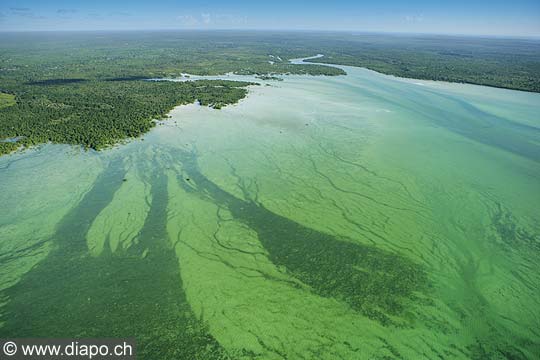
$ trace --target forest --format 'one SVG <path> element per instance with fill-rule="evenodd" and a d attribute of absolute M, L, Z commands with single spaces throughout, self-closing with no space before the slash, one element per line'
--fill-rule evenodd
<path fill-rule="evenodd" d="M 16 105 L 0 109 L 0 133 L 2 138 L 18 140 L 0 142 L 0 154 L 6 154 L 22 146 L 30 146 L 46 142 L 72 144 L 98 150 L 127 138 L 137 137 L 150 130 L 155 124 L 154 119 L 163 118 L 173 107 L 198 101 L 203 105 L 218 109 L 225 105 L 235 103 L 246 96 L 249 83 L 217 80 L 202 80 L 193 82 L 143 81 L 139 80 L 103 81 L 69 81 L 43 85 L 39 84 L 28 85 L 16 95 Z"/>
<path fill-rule="evenodd" d="M 13 94 L 0 93 L 0 109 L 6 107 L 11 106 L 15 104 L 15 98 Z"/>
<path fill-rule="evenodd" d="M 0 155 L 25 147 L 47 142 L 75 144 L 94 149 L 100 149 L 123 139 L 140 136 L 152 127 L 155 119 L 162 118 L 175 106 L 196 101 L 215 108 L 234 103 L 246 96 L 248 83 L 224 81 L 172 82 L 146 80 L 176 77 L 182 74 L 215 75 L 230 73 L 255 75 L 262 79 L 281 79 L 276 76 L 285 74 L 337 76 L 346 74 L 342 69 L 318 64 L 293 65 L 287 60 L 321 53 L 325 56 L 311 61 L 364 67 L 384 73 L 404 77 L 461 82 L 540 92 L 540 42 L 536 40 L 406 35 L 301 32 L 193 31 L 87 32 L 3 33 L 0 39 Z"/>
<path fill-rule="evenodd" d="M 372 34 L 354 38 L 350 41 L 340 42 L 340 47 L 334 47 L 325 52 L 325 56 L 311 61 L 363 67 L 386 74 L 409 78 L 466 83 L 534 92 L 540 92 L 540 39 L 514 38 L 510 39 L 481 37 L 433 36 L 435 35 L 411 36 L 399 35 L 385 36 Z"/>

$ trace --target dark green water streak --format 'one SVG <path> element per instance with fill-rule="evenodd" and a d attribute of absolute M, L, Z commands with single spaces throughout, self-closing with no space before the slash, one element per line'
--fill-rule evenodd
<path fill-rule="evenodd" d="M 325 297 L 332 297 L 343 301 L 364 315 L 385 325 L 397 325 L 402 326 L 408 324 L 407 304 L 423 301 L 418 295 L 429 288 L 426 272 L 417 264 L 405 257 L 376 248 L 349 241 L 307 227 L 270 211 L 260 204 L 250 201 L 243 201 L 226 192 L 199 172 L 194 154 L 179 154 L 190 178 L 189 183 L 197 186 L 194 190 L 184 179 L 180 179 L 185 189 L 210 198 L 213 202 L 228 209 L 236 219 L 240 220 L 257 232 L 259 240 L 268 252 L 270 260 L 276 265 L 285 267 L 290 274 L 311 287 L 315 293 Z M 243 184 L 237 184 L 241 189 Z"/>
<path fill-rule="evenodd" d="M 85 237 L 91 223 L 99 213 L 112 199 L 117 189 L 121 186 L 124 174 L 120 161 L 115 161 L 99 178 L 92 189 L 75 209 L 64 218 L 52 240 L 56 246 L 48 256 L 28 273 L 14 286 L 6 290 L 4 294 L 8 300 L 1 319 L 5 324 L 0 330 L 0 337 L 134 337 L 137 341 L 138 359 L 222 359 L 228 357 L 193 314 L 186 299 L 182 286 L 176 255 L 170 247 L 166 233 L 166 220 L 167 195 L 166 179 L 158 169 L 152 169 L 150 179 L 152 187 L 152 206 L 137 242 L 129 248 L 112 253 L 108 251 L 97 257 L 90 256 L 86 247 Z"/>

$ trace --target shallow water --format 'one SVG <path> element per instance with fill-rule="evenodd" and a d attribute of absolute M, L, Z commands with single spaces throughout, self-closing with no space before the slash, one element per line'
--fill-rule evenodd
<path fill-rule="evenodd" d="M 0 285 L 2 301 L 0 337 L 50 336 L 55 337 L 137 337 L 141 358 L 325 359 L 428 358 L 537 358 L 540 347 L 540 212 L 540 118 L 540 95 L 478 86 L 398 79 L 363 69 L 345 67 L 348 76 L 334 77 L 286 76 L 284 82 L 258 81 L 269 86 L 251 87 L 249 96 L 239 104 L 218 110 L 192 105 L 180 107 L 141 140 L 98 153 L 54 145 L 0 158 Z"/>

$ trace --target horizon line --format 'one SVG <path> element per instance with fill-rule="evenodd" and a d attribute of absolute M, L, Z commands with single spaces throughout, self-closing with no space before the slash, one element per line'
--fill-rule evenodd
<path fill-rule="evenodd" d="M 79 33 L 102 32 L 164 32 L 168 31 L 173 32 L 230 32 L 234 31 L 241 32 L 270 32 L 303 33 L 307 32 L 314 33 L 338 33 L 363 34 L 400 35 L 421 36 L 444 36 L 488 38 L 511 39 L 525 39 L 540 40 L 540 34 L 534 35 L 516 35 L 494 34 L 449 33 L 443 32 L 419 32 L 397 31 L 354 30 L 349 30 L 339 29 L 335 30 L 323 29 L 270 29 L 258 28 L 251 29 L 245 28 L 218 28 L 212 29 L 190 28 L 148 28 L 144 29 L 77 29 L 45 30 L 0 30 L 0 33 Z"/>

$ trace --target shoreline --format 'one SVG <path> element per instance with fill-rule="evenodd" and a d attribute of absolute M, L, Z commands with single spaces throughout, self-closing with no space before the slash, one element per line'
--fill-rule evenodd
<path fill-rule="evenodd" d="M 470 85 L 481 86 L 490 88 L 517 91 L 527 93 L 536 94 L 540 94 L 540 91 L 533 91 L 513 88 L 509 87 L 493 85 L 482 84 L 473 82 L 463 81 L 459 82 L 455 81 L 437 80 L 427 78 L 421 79 L 423 78 L 408 77 L 398 76 L 390 73 L 386 73 L 371 69 L 367 67 L 351 65 L 346 65 L 329 63 L 325 63 L 310 61 L 305 61 L 308 60 L 317 59 L 322 57 L 325 55 L 320 54 L 306 58 L 292 59 L 288 61 L 299 60 L 303 61 L 296 64 L 300 64 L 309 65 L 307 64 L 319 65 L 335 67 L 339 68 L 343 67 L 354 68 L 362 69 L 374 72 L 381 75 L 392 77 L 396 79 L 424 81 L 434 82 L 438 83 L 455 84 Z"/>
<path fill-rule="evenodd" d="M 289 63 L 297 65 L 322 65 L 342 69 L 348 74 L 347 69 L 358 69 L 376 74 L 378 76 L 382 76 L 391 80 L 421 86 L 427 86 L 441 90 L 455 91 L 454 87 L 464 86 L 481 87 L 503 91 L 511 91 L 529 95 L 537 94 L 540 96 L 539 92 L 528 91 L 466 82 L 457 82 L 412 78 L 402 77 L 390 74 L 383 73 L 365 67 L 314 62 L 305 60 L 312 60 L 324 57 L 324 53 L 302 58 L 295 58 L 287 60 Z M 170 114 L 179 108 L 197 103 L 197 99 L 194 103 L 176 105 L 167 112 L 162 119 L 158 118 L 151 120 L 154 124 L 147 132 L 143 133 L 136 137 L 130 137 L 122 139 L 115 143 L 99 149 L 87 148 L 82 145 L 75 144 L 47 142 L 33 145 L 28 147 L 22 146 L 9 153 L 4 154 L 0 154 L 0 158 L 9 157 L 10 155 L 21 154 L 38 149 L 44 145 L 69 145 L 75 147 L 79 146 L 86 151 L 93 151 L 100 152 L 103 150 L 108 150 L 137 140 L 141 140 L 157 126 L 170 120 Z M 172 78 L 154 78 L 146 79 L 146 81 L 160 81 L 187 82 L 205 80 L 223 80 L 245 82 L 257 82 L 257 86 L 276 86 L 276 81 L 257 78 L 257 74 L 249 75 L 242 75 L 229 72 L 221 75 L 197 75 L 182 73 L 182 77 Z M 235 103 L 227 104 L 225 108 L 230 106 L 237 105 L 248 98 L 252 91 L 254 84 L 246 86 L 247 95 Z M 278 74 L 286 78 L 304 77 L 315 78 L 320 76 L 305 74 Z"/>

